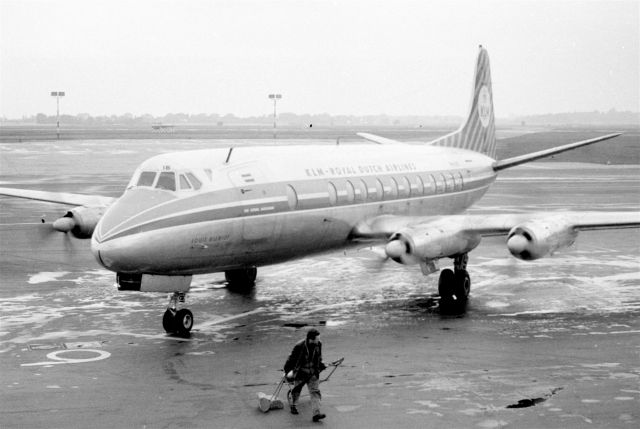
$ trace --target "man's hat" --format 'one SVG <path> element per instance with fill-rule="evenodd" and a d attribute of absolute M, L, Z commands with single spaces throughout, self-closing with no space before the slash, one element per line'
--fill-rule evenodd
<path fill-rule="evenodd" d="M 319 337 L 320 333 L 317 329 L 313 328 L 311 328 L 307 333 L 307 339 L 315 339 L 318 335 Z"/>

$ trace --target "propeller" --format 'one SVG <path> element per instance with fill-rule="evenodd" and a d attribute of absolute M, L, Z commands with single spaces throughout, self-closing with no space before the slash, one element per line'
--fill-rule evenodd
<path fill-rule="evenodd" d="M 358 253 L 362 252 L 368 255 L 364 258 L 365 264 L 369 269 L 377 271 L 381 270 L 383 266 L 389 259 L 384 247 L 380 246 L 373 246 L 369 247 L 358 249 Z"/>
<path fill-rule="evenodd" d="M 417 262 L 411 252 L 410 245 L 406 241 L 396 238 L 386 243 L 384 247 L 380 246 L 374 246 L 359 250 L 361 251 L 367 251 L 372 253 L 376 257 L 368 259 L 370 268 L 379 270 L 389 259 L 401 264 L 411 265 Z"/>
<path fill-rule="evenodd" d="M 64 247 L 64 253 L 69 254 L 74 254 L 77 250 L 69 233 L 75 226 L 75 222 L 73 218 L 69 217 L 63 217 L 56 220 L 52 223 L 45 222 L 45 219 L 42 219 L 43 223 L 39 224 L 37 228 L 40 241 L 42 242 L 43 246 L 48 248 L 52 245 L 56 246 L 55 243 L 59 243 L 61 239 Z"/>

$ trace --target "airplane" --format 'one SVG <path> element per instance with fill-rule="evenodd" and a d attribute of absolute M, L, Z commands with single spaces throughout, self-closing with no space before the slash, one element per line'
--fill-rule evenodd
<path fill-rule="evenodd" d="M 244 290 L 254 288 L 258 267 L 278 263 L 329 250 L 380 242 L 382 257 L 406 265 L 418 265 L 425 276 L 438 271 L 439 260 L 452 259 L 454 267 L 441 270 L 437 284 L 441 307 L 465 308 L 472 284 L 467 268 L 470 254 L 485 236 L 504 235 L 511 255 L 523 260 L 536 260 L 573 244 L 579 230 L 640 227 L 640 212 L 564 212 L 476 215 L 464 213 L 487 192 L 501 170 L 616 137 L 616 133 L 497 161 L 495 123 L 488 51 L 481 46 L 477 57 L 469 115 L 458 130 L 423 145 L 410 144 L 362 132 L 359 136 L 376 144 L 268 146 L 186 151 L 157 155 L 145 161 L 136 169 L 122 196 L 118 198 L 6 188 L 0 188 L 0 194 L 77 206 L 51 224 L 55 230 L 91 240 L 91 250 L 99 264 L 115 273 L 119 290 L 170 293 L 169 304 L 163 316 L 163 328 L 169 333 L 188 336 L 194 324 L 193 313 L 184 306 L 193 275 L 224 271 L 229 289 Z"/>

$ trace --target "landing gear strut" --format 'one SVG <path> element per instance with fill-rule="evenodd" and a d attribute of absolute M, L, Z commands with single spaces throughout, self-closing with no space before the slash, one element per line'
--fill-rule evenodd
<path fill-rule="evenodd" d="M 185 308 L 178 309 L 179 305 L 184 304 L 186 294 L 183 292 L 174 292 L 170 299 L 168 307 L 164 314 L 162 323 L 166 332 L 170 333 L 174 333 L 181 336 L 189 336 L 193 323 L 193 315 L 191 311 Z"/>
<path fill-rule="evenodd" d="M 470 291 L 471 285 L 470 277 L 466 269 L 469 255 L 465 253 L 454 257 L 454 270 L 449 269 L 445 269 L 441 272 L 438 285 L 438 290 L 441 298 L 440 307 L 448 310 L 454 310 L 459 312 L 465 309 Z"/>

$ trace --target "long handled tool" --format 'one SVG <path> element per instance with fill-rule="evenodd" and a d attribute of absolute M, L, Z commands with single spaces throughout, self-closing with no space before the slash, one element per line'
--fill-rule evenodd
<path fill-rule="evenodd" d="M 329 364 L 328 366 L 333 366 L 333 368 L 326 378 L 319 380 L 320 383 L 328 381 L 331 376 L 339 366 L 343 363 L 344 359 L 344 357 L 341 358 Z"/>
<path fill-rule="evenodd" d="M 344 361 L 344 357 L 329 364 L 328 366 L 332 366 L 333 368 L 328 375 L 324 379 L 320 379 L 318 383 L 322 383 L 328 381 L 331 376 L 335 371 Z M 285 378 L 289 385 L 289 389 L 287 393 L 287 400 L 290 407 L 292 404 L 292 390 L 295 384 L 293 380 L 289 380 Z"/>
<path fill-rule="evenodd" d="M 284 385 L 286 378 L 287 377 L 283 376 L 279 383 L 274 392 L 271 396 L 265 394 L 261 392 L 258 393 L 259 401 L 259 408 L 264 414 L 270 410 L 275 409 L 283 409 L 284 405 L 282 401 L 277 398 Z"/>

